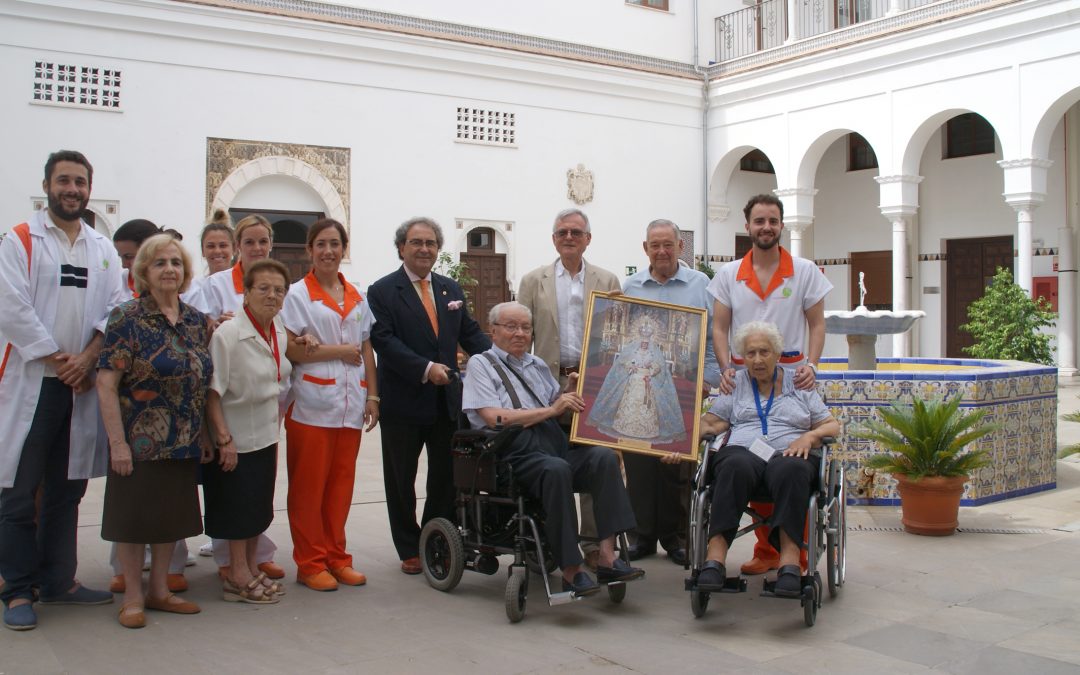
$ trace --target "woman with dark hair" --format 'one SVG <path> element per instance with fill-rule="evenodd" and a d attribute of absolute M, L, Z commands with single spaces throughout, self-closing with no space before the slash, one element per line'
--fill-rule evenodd
<path fill-rule="evenodd" d="M 277 316 L 288 290 L 288 270 L 281 262 L 261 259 L 245 270 L 243 311 L 217 328 L 211 340 L 210 350 L 214 365 L 207 410 L 212 439 L 217 450 L 217 459 L 204 466 L 205 532 L 215 539 L 228 541 L 231 564 L 224 582 L 224 600 L 260 604 L 274 603 L 284 589 L 260 572 L 255 562 L 257 539 L 272 522 L 280 420 L 279 393 L 291 374 L 291 364 L 284 356 L 288 337 Z"/>
<path fill-rule="evenodd" d="M 195 298 L 209 277 L 232 266 L 236 248 L 235 243 L 235 238 L 228 213 L 224 209 L 219 209 L 214 212 L 211 221 L 206 224 L 200 235 L 200 245 L 201 253 L 207 264 L 207 276 L 194 278 L 186 294 L 188 298 Z"/>
<path fill-rule="evenodd" d="M 123 303 L 111 312 L 98 362 L 97 386 L 102 418 L 109 440 L 110 470 L 106 481 L 101 538 L 116 542 L 125 580 L 125 595 L 119 618 L 123 626 L 136 629 L 145 625 L 144 607 L 174 613 L 199 613 L 199 606 L 176 597 L 167 589 L 168 562 L 177 541 L 202 532 L 196 477 L 206 438 L 202 423 L 209 380 L 213 370 L 208 349 L 211 324 L 206 316 L 179 300 L 191 277 L 191 260 L 184 248 L 169 234 L 150 237 L 140 248 L 132 268 L 139 298 Z M 141 575 L 146 544 L 152 549 L 148 592 L 143 596 Z"/>
<path fill-rule="evenodd" d="M 285 420 L 289 490 L 287 503 L 299 583 L 319 592 L 336 590 L 338 584 L 363 585 L 367 577 L 354 569 L 352 557 L 345 551 L 345 526 L 352 498 L 356 461 L 363 429 L 370 431 L 378 421 L 379 413 L 374 355 L 369 338 L 374 319 L 366 301 L 338 270 L 349 240 L 344 227 L 335 220 L 321 219 L 308 229 L 307 248 L 313 267 L 303 279 L 292 285 L 281 315 L 289 336 L 288 358 L 295 364 Z M 317 344 L 297 341 L 298 336 L 317 338 Z"/>

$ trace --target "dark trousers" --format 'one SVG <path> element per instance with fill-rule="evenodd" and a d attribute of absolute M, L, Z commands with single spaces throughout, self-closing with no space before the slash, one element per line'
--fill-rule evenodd
<path fill-rule="evenodd" d="M 635 523 L 633 513 L 622 479 L 617 456 L 610 448 L 591 446 L 568 446 L 567 437 L 555 421 L 548 420 L 522 431 L 502 453 L 502 458 L 511 465 L 516 481 L 532 496 L 539 499 L 545 512 L 544 529 L 555 563 L 561 568 L 582 564 L 583 560 L 577 544 L 578 521 L 574 492 L 591 494 L 597 529 L 596 536 L 601 539 L 633 528 Z"/>
<path fill-rule="evenodd" d="M 635 534 L 638 545 L 651 548 L 657 541 L 669 552 L 679 548 L 685 548 L 688 519 L 689 485 L 689 463 L 670 465 L 661 463 L 657 457 L 627 452 L 623 456 L 630 499 L 638 525 Z"/>
<path fill-rule="evenodd" d="M 773 523 L 769 542 L 779 551 L 779 533 L 782 528 L 794 542 L 802 542 L 810 493 L 817 475 L 820 458 L 813 456 L 809 459 L 776 455 L 767 463 L 742 446 L 726 446 L 711 458 L 713 486 L 709 531 L 709 538 L 718 534 L 722 535 L 730 545 L 737 530 L 745 506 L 751 499 L 774 502 Z"/>
<path fill-rule="evenodd" d="M 440 412 L 435 424 L 421 425 L 380 420 L 384 482 L 389 521 L 394 544 L 400 559 L 405 560 L 419 555 L 419 538 L 422 524 L 440 516 L 453 520 L 455 495 L 450 448 L 450 439 L 457 426 L 444 411 L 445 406 L 440 405 Z M 426 444 L 427 450 L 426 500 L 421 521 L 417 523 L 415 483 L 420 452 Z"/>
<path fill-rule="evenodd" d="M 73 405 L 72 390 L 57 378 L 47 377 L 42 380 L 41 392 L 30 430 L 23 445 L 14 485 L 0 491 L 0 574 L 6 582 L 0 598 L 6 603 L 16 598 L 32 598 L 31 586 L 38 584 L 43 597 L 62 595 L 73 585 L 77 564 L 77 535 L 78 507 L 87 487 L 87 480 L 68 480 L 70 423 Z M 39 486 L 41 490 L 41 511 L 37 511 L 35 499 Z"/>

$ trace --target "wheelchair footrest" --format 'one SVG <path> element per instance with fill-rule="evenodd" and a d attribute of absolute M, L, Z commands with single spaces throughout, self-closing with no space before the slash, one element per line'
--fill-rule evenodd
<path fill-rule="evenodd" d="M 733 577 L 726 577 L 722 589 L 718 591 L 710 589 L 708 592 L 739 593 L 747 591 L 748 587 L 747 579 L 739 576 Z M 696 576 L 684 579 L 684 589 L 687 591 L 696 591 L 703 590 L 698 588 Z"/>
<path fill-rule="evenodd" d="M 584 599 L 585 596 L 579 596 L 570 591 L 565 591 L 563 592 L 559 592 L 551 593 L 548 599 L 549 606 L 554 606 L 561 605 Z"/>
<path fill-rule="evenodd" d="M 778 595 L 775 591 L 776 581 L 767 579 L 763 580 L 763 587 L 760 596 L 777 598 L 787 600 L 802 600 L 804 594 L 809 590 L 812 595 L 813 582 L 813 578 L 809 576 L 803 576 L 801 579 L 800 594 L 795 596 L 783 595 Z"/>

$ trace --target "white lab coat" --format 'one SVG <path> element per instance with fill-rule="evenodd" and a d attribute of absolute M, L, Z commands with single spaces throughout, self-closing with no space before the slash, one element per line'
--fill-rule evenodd
<path fill-rule="evenodd" d="M 55 241 L 45 229 L 46 215 L 42 209 L 28 221 L 32 252 L 28 275 L 28 255 L 21 238 L 12 231 L 0 245 L 0 358 L 5 360 L 0 380 L 0 489 L 13 486 L 24 443 L 36 411 L 44 369 L 42 358 L 58 351 L 58 346 L 52 337 L 58 302 L 61 256 Z M 83 223 L 83 231 L 86 238 L 88 277 L 82 335 L 83 344 L 88 344 L 96 331 L 104 332 L 109 312 L 123 300 L 122 264 L 110 239 Z M 69 479 L 85 479 L 104 475 L 108 464 L 107 440 L 101 422 L 96 390 L 92 387 L 88 392 L 74 396 L 70 436 Z"/>

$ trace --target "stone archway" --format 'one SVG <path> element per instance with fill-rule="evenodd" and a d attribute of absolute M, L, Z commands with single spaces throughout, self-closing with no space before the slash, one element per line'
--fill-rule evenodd
<path fill-rule="evenodd" d="M 277 155 L 271 155 L 247 161 L 234 169 L 223 180 L 213 196 L 209 211 L 213 212 L 219 208 L 228 210 L 239 193 L 247 185 L 263 177 L 274 175 L 290 177 L 303 183 L 313 189 L 326 206 L 326 215 L 350 227 L 346 204 L 333 183 L 315 167 L 297 158 Z"/>

